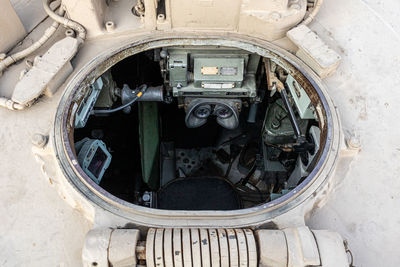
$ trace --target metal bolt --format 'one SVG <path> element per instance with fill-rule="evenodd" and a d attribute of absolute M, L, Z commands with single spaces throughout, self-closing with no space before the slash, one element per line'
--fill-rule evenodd
<path fill-rule="evenodd" d="M 28 68 L 32 68 L 33 66 L 33 61 L 29 60 L 26 60 L 25 63 Z"/>
<path fill-rule="evenodd" d="M 275 118 L 272 120 L 272 121 L 271 125 L 274 130 L 275 128 L 275 130 L 279 128 L 281 124 L 279 120 Z"/>
<path fill-rule="evenodd" d="M 163 14 L 158 14 L 157 19 L 158 22 L 164 22 L 165 20 L 165 15 Z"/>
<path fill-rule="evenodd" d="M 162 58 L 166 58 L 168 56 L 167 51 L 163 50 L 161 50 L 160 53 L 160 57 Z"/>
<path fill-rule="evenodd" d="M 277 21 L 280 19 L 281 19 L 281 14 L 277 12 L 273 12 L 270 14 L 270 18 Z"/>
<path fill-rule="evenodd" d="M 290 9 L 300 10 L 301 8 L 302 7 L 298 4 L 293 4 L 289 6 L 289 10 Z"/>
<path fill-rule="evenodd" d="M 0 53 L 0 61 L 5 59 L 6 58 L 6 54 L 4 53 Z"/>
<path fill-rule="evenodd" d="M 357 134 L 353 133 L 348 139 L 347 137 L 346 143 L 348 148 L 354 150 L 359 150 L 361 147 L 361 140 L 359 136 Z"/>
<path fill-rule="evenodd" d="M 114 31 L 115 27 L 115 25 L 113 21 L 107 21 L 105 24 L 105 25 L 107 32 L 111 32 Z"/>
<path fill-rule="evenodd" d="M 32 144 L 37 147 L 40 148 L 42 148 L 47 144 L 48 140 L 48 136 L 47 136 L 40 134 L 34 134 L 32 137 Z"/>
<path fill-rule="evenodd" d="M 142 196 L 143 201 L 148 202 L 150 200 L 150 196 L 149 193 L 146 192 L 143 196 L 143 198 Z"/>
<path fill-rule="evenodd" d="M 68 29 L 65 31 L 65 35 L 68 37 L 75 37 L 75 33 L 72 29 Z"/>

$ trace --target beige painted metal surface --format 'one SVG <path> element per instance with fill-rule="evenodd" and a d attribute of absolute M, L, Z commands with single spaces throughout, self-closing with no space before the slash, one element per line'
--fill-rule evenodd
<path fill-rule="evenodd" d="M 67 37 L 55 43 L 43 56 L 36 57 L 31 68 L 27 71 L 16 85 L 13 93 L 12 100 L 20 104 L 26 104 L 38 97 L 44 92 L 47 96 L 52 96 L 64 82 L 73 71 L 70 61 L 76 53 L 78 49 L 79 43 L 76 38 Z"/>
<path fill-rule="evenodd" d="M 305 25 L 300 25 L 292 29 L 287 32 L 288 37 L 298 48 L 296 55 L 301 59 L 317 73 L 321 78 L 325 78 L 330 75 L 334 73 L 339 65 L 341 58 L 338 54 L 321 40 L 316 33 L 315 33 Z"/>
<path fill-rule="evenodd" d="M 396 211 L 400 202 L 398 195 L 400 184 L 397 178 L 400 174 L 397 162 L 400 156 L 397 145 L 400 128 L 398 120 L 400 95 L 398 91 L 400 84 L 399 62 L 400 24 L 397 12 L 400 8 L 399 1 L 358 0 L 354 1 L 336 0 L 325 0 L 320 13 L 310 27 L 344 59 L 337 72 L 325 80 L 330 93 L 342 115 L 341 119 L 346 133 L 357 132 L 362 140 L 362 148 L 348 169 L 338 169 L 336 190 L 329 198 L 326 205 L 309 216 L 308 225 L 317 229 L 329 229 L 337 231 L 348 241 L 354 255 L 356 266 L 400 266 L 397 247 L 400 236 L 398 231 L 400 216 Z M 0 182 L 0 212 L 2 220 L 0 227 L 0 266 L 77 266 L 81 264 L 81 250 L 86 232 L 92 227 L 92 223 L 76 210 L 71 208 L 56 192 L 51 179 L 45 180 L 31 152 L 30 138 L 36 133 L 46 133 L 51 129 L 57 104 L 61 94 L 61 90 L 52 98 L 43 98 L 29 110 L 18 112 L 0 109 L 0 117 L 2 121 L 0 151 Z M 24 63 L 12 67 L 0 80 L 0 95 L 10 96 L 20 70 L 24 69 Z M 126 24 L 116 23 L 116 33 L 126 31 L 129 25 L 135 25 L 140 28 L 140 19 L 134 19 Z M 84 47 L 72 63 L 78 70 L 87 60 Z M 92 50 L 100 52 L 102 47 L 89 41 L 88 45 L 93 44 Z M 123 15 L 119 18 L 110 14 L 111 19 L 124 21 Z M 107 218 L 102 217 L 103 222 L 107 225 Z"/>
<path fill-rule="evenodd" d="M 139 241 L 139 231 L 135 229 L 94 229 L 87 234 L 83 251 L 83 258 L 84 266 L 108 267 L 110 265 L 116 267 L 133 267 L 139 265 L 166 267 L 180 266 L 180 262 L 175 262 L 173 258 L 186 258 L 185 266 L 195 267 L 216 266 L 247 267 L 328 267 L 349 267 L 348 260 L 342 238 L 337 233 L 324 230 L 311 231 L 307 226 L 295 228 L 289 228 L 282 230 L 263 230 L 253 231 L 249 229 L 217 229 L 219 236 L 219 241 L 213 249 L 217 251 L 215 260 L 210 259 L 210 236 L 215 233 L 215 229 L 184 229 L 174 228 L 175 233 L 179 233 L 179 238 L 173 238 L 172 229 L 149 229 L 145 242 Z M 186 250 L 175 249 L 177 244 L 187 246 Z M 145 250 L 145 259 L 140 255 Z M 258 248 L 256 252 L 252 251 L 254 247 Z M 203 233 L 201 238 L 199 232 Z"/>
<path fill-rule="evenodd" d="M 139 230 L 133 229 L 114 229 L 111 235 L 108 250 L 108 259 L 110 263 L 114 267 L 122 267 L 133 266 L 137 264 L 137 260 L 136 251 L 137 244 L 140 237 L 140 233 Z"/>
<path fill-rule="evenodd" d="M 283 230 L 260 230 L 256 231 L 259 251 L 259 266 L 264 267 L 282 267 L 315 266 L 332 267 L 347 266 L 349 265 L 342 238 L 337 233 L 323 230 L 316 231 L 312 231 L 307 227 L 299 227 L 297 228 L 287 228 Z"/>
<path fill-rule="evenodd" d="M 102 267 L 106 267 L 110 264 L 114 267 L 134 267 L 137 263 L 136 249 L 140 235 L 139 230 L 133 229 L 113 229 L 108 228 L 104 229 L 92 229 L 86 236 L 84 246 L 82 250 L 82 262 L 84 267 L 91 267 L 95 266 Z"/>
<path fill-rule="evenodd" d="M 16 13 L 9 0 L 0 0 L 0 53 L 6 53 L 10 49 L 18 42 L 22 40 L 26 36 L 26 31 L 20 19 Z"/>
<path fill-rule="evenodd" d="M 77 21 L 83 25 L 85 25 L 88 31 L 96 33 L 102 33 L 104 28 L 106 7 L 106 1 L 88 0 L 64 0 L 63 4 L 67 10 L 69 17 L 73 20 Z"/>
<path fill-rule="evenodd" d="M 310 216 L 308 223 L 312 229 L 328 229 L 337 231 L 348 241 L 354 255 L 355 266 L 400 266 L 397 243 L 400 238 L 400 214 L 396 211 L 400 204 L 399 160 L 400 156 L 398 137 L 400 136 L 400 124 L 398 118 L 400 112 L 399 101 L 400 71 L 398 67 L 400 60 L 400 20 L 395 11 L 400 8 L 400 1 L 353 1 L 340 0 L 336 1 L 325 1 L 317 20 L 310 27 L 341 54 L 342 62 L 335 74 L 325 80 L 330 89 L 329 93 L 340 110 L 343 128 L 348 134 L 355 131 L 361 140 L 362 146 L 360 153 L 356 156 L 348 170 L 341 170 L 335 192 L 331 194 L 324 208 L 318 210 Z"/>
<path fill-rule="evenodd" d="M 179 30 L 183 31 L 202 30 L 221 30 L 238 32 L 253 35 L 268 40 L 276 40 L 284 37 L 287 31 L 301 21 L 306 14 L 307 0 L 298 0 L 262 1 L 258 0 L 236 1 L 222 0 L 195 0 L 191 1 L 181 0 L 165 0 L 165 16 L 159 17 L 156 12 L 157 1 L 149 0 L 144 1 L 146 8 L 142 26 L 141 19 L 132 15 L 131 11 L 134 2 L 128 1 L 111 1 L 107 7 L 104 1 L 86 0 L 64 0 L 70 18 L 86 26 L 89 39 L 105 33 L 106 29 L 105 25 L 106 21 L 115 21 L 115 28 L 114 33 L 120 33 L 134 28 L 152 30 Z"/>

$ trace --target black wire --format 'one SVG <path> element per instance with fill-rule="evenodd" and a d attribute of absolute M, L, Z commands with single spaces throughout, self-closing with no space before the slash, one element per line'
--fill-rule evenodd
<path fill-rule="evenodd" d="M 257 191 L 260 198 L 261 202 L 264 202 L 264 196 L 259 188 L 253 184 L 249 182 L 249 180 L 255 171 L 256 169 L 256 160 L 253 165 L 247 175 L 243 178 L 238 181 L 235 186 L 237 187 L 240 186 L 245 186 L 248 184 L 255 188 Z M 253 202 L 255 201 L 250 201 Z"/>
<path fill-rule="evenodd" d="M 145 84 L 142 85 L 137 88 L 140 90 L 140 91 L 132 100 L 125 104 L 113 109 L 108 109 L 94 110 L 93 109 L 92 114 L 104 114 L 113 113 L 121 110 L 131 105 L 135 102 L 140 98 L 138 95 L 141 91 L 143 96 L 143 94 L 144 94 L 147 89 L 147 85 Z"/>
<path fill-rule="evenodd" d="M 244 186 L 248 183 L 249 183 L 249 180 L 255 171 L 256 169 L 256 160 L 255 160 L 253 165 L 246 176 L 239 181 L 240 184 Z"/>
<path fill-rule="evenodd" d="M 240 134 L 229 139 L 220 144 L 219 146 L 223 146 L 232 142 L 239 138 L 244 136 L 244 134 L 245 136 L 247 132 L 242 132 L 244 133 L 240 133 Z"/>
<path fill-rule="evenodd" d="M 248 183 L 256 189 L 260 197 L 261 202 L 264 202 L 265 201 L 264 196 L 261 191 L 257 186 L 252 184 L 248 182 Z"/>
<path fill-rule="evenodd" d="M 249 182 L 246 184 L 248 184 L 255 188 L 257 192 L 254 192 L 255 191 L 251 189 L 246 186 L 242 187 L 237 187 L 237 191 L 241 191 L 247 195 L 245 195 L 241 196 L 241 198 L 247 201 L 254 202 L 263 202 L 267 199 L 264 196 L 263 192 L 256 186 L 253 184 Z M 254 199 L 251 199 L 253 194 L 257 194 L 258 198 L 259 196 L 259 201 L 257 201 L 253 198 Z M 246 191 L 247 190 L 251 190 L 253 192 Z"/>
<path fill-rule="evenodd" d="M 241 147 L 237 145 L 231 144 L 230 147 L 230 155 L 231 159 L 230 161 L 226 172 L 224 178 L 227 178 L 231 170 L 233 163 L 240 154 L 242 150 L 242 148 Z"/>
<path fill-rule="evenodd" d="M 229 163 L 228 167 L 224 176 L 224 178 L 227 178 L 231 170 L 233 162 L 234 162 L 235 158 L 233 159 L 231 159 Z"/>

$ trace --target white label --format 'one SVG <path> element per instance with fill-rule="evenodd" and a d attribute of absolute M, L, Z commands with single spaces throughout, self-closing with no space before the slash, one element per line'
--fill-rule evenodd
<path fill-rule="evenodd" d="M 231 89 L 235 87 L 235 84 L 233 83 L 202 83 L 202 88 L 209 89 Z"/>

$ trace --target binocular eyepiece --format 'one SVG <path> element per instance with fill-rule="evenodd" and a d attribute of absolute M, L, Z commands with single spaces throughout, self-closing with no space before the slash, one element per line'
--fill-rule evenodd
<path fill-rule="evenodd" d="M 217 99 L 193 99 L 188 106 L 187 111 L 186 119 L 185 120 L 187 127 L 192 128 L 196 128 L 201 126 L 205 124 L 210 116 L 215 117 L 218 124 L 228 129 L 235 129 L 239 124 L 239 111 L 238 107 L 241 107 L 241 100 Z"/>

